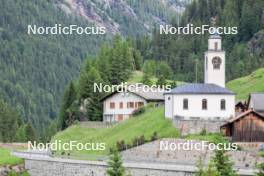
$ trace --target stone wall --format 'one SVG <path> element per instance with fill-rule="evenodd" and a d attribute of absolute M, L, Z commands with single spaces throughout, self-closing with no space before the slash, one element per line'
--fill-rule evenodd
<path fill-rule="evenodd" d="M 213 154 L 213 152 L 207 149 L 200 151 L 194 150 L 160 150 L 160 139 L 122 152 L 122 156 L 126 170 L 130 175 L 135 176 L 193 176 L 197 170 L 197 161 L 201 156 L 207 164 Z M 107 161 L 89 161 L 66 159 L 51 157 L 48 152 L 46 153 L 33 151 L 31 152 L 23 152 L 13 152 L 14 155 L 25 159 L 25 167 L 31 176 L 106 176 L 107 165 Z M 228 153 L 235 166 L 235 168 L 241 176 L 252 176 L 256 173 L 255 164 L 259 163 L 264 161 L 256 152 L 242 151 L 230 151 Z M 161 140 L 164 142 L 175 143 L 182 143 L 187 141 L 183 139 L 172 139 L 169 138 Z M 192 143 L 201 143 L 201 141 L 192 141 Z"/>
<path fill-rule="evenodd" d="M 80 124 L 82 127 L 91 128 L 106 128 L 110 127 L 114 125 L 114 123 L 105 122 L 91 121 L 82 121 L 84 122 L 80 122 Z"/>
<path fill-rule="evenodd" d="M 214 151 L 206 149 L 204 150 L 197 150 L 193 149 L 187 150 L 178 149 L 174 150 L 160 150 L 160 142 L 166 143 L 165 142 L 177 144 L 181 143 L 181 144 L 189 142 L 194 143 L 192 144 L 199 143 L 203 143 L 200 141 L 189 141 L 182 139 L 167 138 L 159 140 L 136 147 L 130 149 L 122 152 L 122 156 L 125 161 L 133 161 L 144 162 L 153 163 L 151 162 L 172 163 L 182 165 L 186 164 L 187 165 L 197 165 L 200 158 L 204 160 L 205 164 L 209 164 L 208 163 L 214 154 Z M 256 164 L 259 163 L 264 162 L 264 158 L 260 157 L 257 151 L 228 151 L 227 153 L 230 157 L 230 158 L 234 163 L 235 168 L 251 169 L 255 169 Z"/>
<path fill-rule="evenodd" d="M 52 158 L 48 159 L 29 159 L 25 158 L 25 166 L 31 176 L 90 176 L 106 176 L 107 164 L 104 162 L 80 161 L 76 160 L 56 159 Z M 135 163 L 129 162 L 131 163 L 124 163 L 125 168 L 127 173 L 133 176 L 176 176 L 174 175 L 181 176 L 193 176 L 196 168 L 192 166 L 186 167 L 188 166 L 178 166 L 166 164 L 151 164 Z"/>
<path fill-rule="evenodd" d="M 204 128 L 207 132 L 220 132 L 220 126 L 224 124 L 224 121 L 203 120 L 185 120 L 173 119 L 173 125 L 180 131 L 182 136 L 184 136 L 190 134 L 197 134 L 201 132 Z"/>

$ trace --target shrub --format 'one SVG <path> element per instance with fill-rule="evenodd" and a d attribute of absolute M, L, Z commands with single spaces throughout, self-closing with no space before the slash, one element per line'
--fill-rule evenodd
<path fill-rule="evenodd" d="M 117 149 L 118 151 L 122 151 L 126 149 L 126 145 L 124 140 L 120 140 L 122 141 L 117 141 L 117 145 L 116 143 L 117 147 Z"/>
<path fill-rule="evenodd" d="M 151 141 L 154 141 L 158 139 L 158 136 L 156 130 L 151 137 Z"/>
<path fill-rule="evenodd" d="M 138 116 L 142 114 L 146 111 L 146 107 L 143 106 L 133 111 L 132 115 L 134 116 Z"/>

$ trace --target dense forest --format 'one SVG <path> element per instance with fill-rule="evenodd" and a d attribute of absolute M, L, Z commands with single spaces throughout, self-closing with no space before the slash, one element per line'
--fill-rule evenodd
<path fill-rule="evenodd" d="M 36 133 L 34 128 L 31 123 L 24 123 L 17 111 L 16 111 L 11 107 L 7 104 L 0 98 L 0 142 L 20 142 L 33 141 L 37 139 Z"/>
<path fill-rule="evenodd" d="M 264 37 L 263 33 L 264 19 L 264 1 L 260 0 L 251 1 L 249 0 L 194 0 L 191 4 L 187 6 L 179 24 L 174 18 L 170 23 L 174 26 L 185 26 L 189 23 L 199 26 L 206 24 L 212 25 L 212 18 L 216 19 L 216 26 L 238 26 L 238 35 L 223 35 L 223 47 L 226 51 L 227 71 L 227 80 L 229 80 L 249 74 L 257 68 L 264 66 L 264 62 L 263 41 Z M 177 35 L 159 34 L 159 29 L 157 28 L 153 33 L 152 37 L 142 37 L 135 42 L 136 48 L 141 51 L 144 60 L 166 61 L 172 68 L 174 75 L 173 79 L 190 82 L 199 82 L 203 81 L 203 54 L 207 49 L 207 43 L 208 35 Z"/>
<path fill-rule="evenodd" d="M 48 124 L 50 120 L 56 118 L 64 89 L 71 79 L 77 75 L 80 69 L 81 64 L 88 54 L 94 54 L 97 48 L 104 37 L 96 36 L 86 36 L 86 37 L 74 35 L 27 35 L 27 25 L 31 24 L 41 26 L 53 26 L 57 23 L 64 25 L 77 24 L 82 26 L 88 22 L 71 16 L 68 16 L 53 5 L 51 1 L 41 0 L 20 1 L 16 0 L 8 0 L 10 1 L 1 0 L 0 13 L 0 93 L 5 101 L 20 113 L 25 122 L 30 122 L 38 129 L 42 129 Z"/>
<path fill-rule="evenodd" d="M 152 1 L 137 1 L 131 0 L 123 1 L 110 1 L 109 8 L 101 1 L 96 0 L 90 1 L 85 0 L 79 1 L 71 1 L 81 4 L 85 9 L 85 15 L 80 15 L 82 9 L 79 7 L 75 12 L 73 8 L 69 10 L 70 6 L 69 1 L 59 0 L 29 0 L 25 1 L 13 0 L 0 0 L 0 85 L 0 94 L 7 103 L 20 114 L 24 122 L 29 122 L 36 128 L 38 133 L 42 133 L 48 125 L 55 126 L 51 122 L 58 117 L 59 109 L 63 95 L 64 90 L 71 80 L 77 78 L 85 59 L 95 55 L 103 42 L 108 41 L 112 34 L 106 36 L 60 35 L 27 35 L 27 25 L 48 26 L 54 26 L 54 24 L 60 24 L 65 27 L 74 24 L 81 26 L 97 25 L 96 21 L 89 17 L 95 17 L 100 19 L 102 24 L 109 28 L 108 23 L 118 26 L 117 32 L 124 36 L 135 36 L 141 34 L 143 35 L 152 30 L 144 27 L 145 22 L 149 22 L 150 27 L 154 22 L 168 22 L 170 15 L 175 9 L 167 10 L 167 7 L 174 7 L 178 0 L 171 0 L 165 3 L 159 3 Z M 184 0 L 179 6 L 184 7 Z M 119 7 L 123 7 L 121 11 Z"/>

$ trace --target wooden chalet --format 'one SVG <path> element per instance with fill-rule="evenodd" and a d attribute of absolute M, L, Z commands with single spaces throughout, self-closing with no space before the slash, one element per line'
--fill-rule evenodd
<path fill-rule="evenodd" d="M 264 142 L 264 115 L 259 113 L 252 109 L 250 109 L 242 113 L 235 118 L 229 120 L 228 122 L 221 126 L 221 132 L 223 132 L 226 136 L 231 137 L 232 142 Z"/>

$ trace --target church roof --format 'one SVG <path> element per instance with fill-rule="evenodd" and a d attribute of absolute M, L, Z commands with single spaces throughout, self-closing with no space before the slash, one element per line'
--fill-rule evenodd
<path fill-rule="evenodd" d="M 219 86 L 215 84 L 211 84 L 193 83 L 188 83 L 190 84 L 185 84 L 181 86 L 177 87 L 173 89 L 168 92 L 164 93 L 167 94 L 229 94 L 234 95 L 234 92 L 231 91 L 223 87 Z"/>

